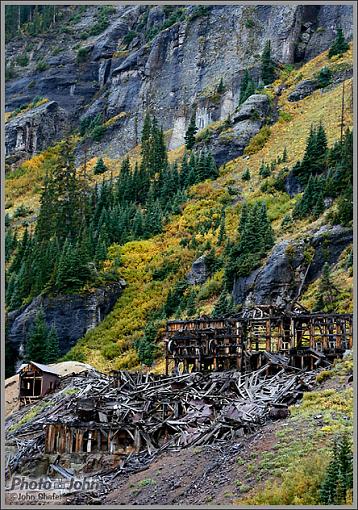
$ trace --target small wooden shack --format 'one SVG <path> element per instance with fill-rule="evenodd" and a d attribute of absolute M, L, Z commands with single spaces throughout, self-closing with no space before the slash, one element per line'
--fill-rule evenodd
<path fill-rule="evenodd" d="M 20 404 L 26 404 L 38 400 L 48 393 L 55 390 L 55 389 L 59 384 L 60 379 L 58 373 L 52 368 L 46 365 L 31 361 L 30 362 L 21 366 L 19 370 L 19 394 Z"/>

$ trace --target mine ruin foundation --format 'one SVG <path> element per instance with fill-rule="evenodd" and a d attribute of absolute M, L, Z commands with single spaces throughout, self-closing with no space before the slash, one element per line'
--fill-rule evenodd
<path fill-rule="evenodd" d="M 319 365 L 332 362 L 334 359 L 342 357 L 344 352 L 352 348 L 353 334 L 353 314 L 323 313 L 310 313 L 305 309 L 297 308 L 293 311 L 283 311 L 270 306 L 261 306 L 235 317 L 221 318 L 202 318 L 190 320 L 174 320 L 168 322 L 164 336 L 166 359 L 166 374 L 214 371 L 235 369 L 245 373 L 258 369 L 271 357 L 286 359 L 288 365 L 298 368 L 312 370 Z"/>

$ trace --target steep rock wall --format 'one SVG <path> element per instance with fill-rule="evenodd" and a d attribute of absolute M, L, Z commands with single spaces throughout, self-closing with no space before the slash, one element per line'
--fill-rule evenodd
<path fill-rule="evenodd" d="M 29 304 L 8 314 L 8 338 L 14 345 L 21 355 L 26 347 L 26 338 L 32 326 L 39 308 L 43 309 L 47 326 L 54 325 L 58 334 L 61 353 L 65 353 L 89 330 L 99 324 L 112 309 L 116 301 L 122 292 L 125 285 L 124 280 L 98 288 L 92 292 L 52 296 L 38 296 Z"/>
<path fill-rule="evenodd" d="M 121 46 L 123 38 L 130 30 L 135 30 L 139 17 L 148 8 L 144 6 L 119 6 L 110 18 L 110 25 L 103 33 L 80 44 L 88 49 L 88 57 L 85 62 L 78 63 L 74 40 L 69 42 L 61 35 L 64 52 L 46 57 L 47 69 L 40 72 L 32 66 L 18 78 L 8 81 L 6 88 L 6 110 L 10 111 L 22 104 L 31 101 L 35 95 L 44 95 L 67 111 L 73 127 L 77 127 L 79 117 L 101 113 L 106 120 L 126 111 L 126 117 L 111 127 L 100 142 L 92 145 L 89 155 L 104 153 L 111 157 L 118 157 L 137 143 L 145 112 L 149 111 L 158 117 L 165 130 L 173 129 L 170 145 L 171 149 L 183 143 L 184 133 L 192 113 L 196 110 L 198 126 L 203 127 L 232 113 L 238 104 L 240 84 L 245 69 L 251 69 L 252 75 L 258 77 L 261 53 L 267 40 L 271 40 L 273 56 L 278 62 L 287 63 L 310 58 L 328 48 L 335 36 L 336 27 L 342 27 L 347 38 L 352 37 L 352 6 L 344 5 L 305 6 L 291 5 L 229 6 L 210 6 L 207 16 L 190 17 L 194 7 L 188 7 L 184 19 L 161 31 L 150 42 L 146 42 L 142 33 L 134 38 L 125 51 L 117 51 Z M 161 26 L 166 15 L 162 6 L 156 6 L 149 9 L 146 30 Z M 79 42 L 81 32 L 91 25 L 93 12 L 89 10 L 75 26 Z M 226 91 L 218 99 L 213 92 L 222 77 Z M 19 49 L 14 42 L 7 50 L 7 57 L 11 60 Z M 38 144 L 38 150 L 49 142 L 45 139 Z M 17 149 L 11 147 L 9 156 Z"/>

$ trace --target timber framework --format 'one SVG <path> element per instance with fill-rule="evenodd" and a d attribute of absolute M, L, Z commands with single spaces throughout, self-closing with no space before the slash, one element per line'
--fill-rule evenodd
<path fill-rule="evenodd" d="M 181 373 L 236 369 L 245 372 L 255 370 L 268 360 L 284 362 L 291 366 L 302 369 L 307 368 L 311 370 L 320 365 L 327 364 L 337 358 L 342 357 L 345 351 L 352 349 L 353 335 L 353 314 L 323 313 L 311 313 L 300 306 L 291 311 L 286 311 L 270 306 L 257 306 L 235 317 L 221 318 L 210 318 L 206 317 L 190 320 L 174 320 L 168 322 L 164 336 L 166 359 L 166 373 Z"/>

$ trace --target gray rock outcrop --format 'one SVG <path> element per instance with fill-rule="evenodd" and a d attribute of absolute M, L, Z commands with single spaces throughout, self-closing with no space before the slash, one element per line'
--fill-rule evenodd
<path fill-rule="evenodd" d="M 9 163 L 13 163 L 20 160 L 26 159 L 62 138 L 68 126 L 66 111 L 62 108 L 54 100 L 43 104 L 23 113 L 19 114 L 7 122 L 5 132 L 5 154 Z"/>
<path fill-rule="evenodd" d="M 207 280 L 208 276 L 208 271 L 207 269 L 205 255 L 202 255 L 197 259 L 193 262 L 191 270 L 187 276 L 187 281 L 190 285 L 201 284 Z"/>
<path fill-rule="evenodd" d="M 72 27 L 71 35 L 60 31 L 38 42 L 28 66 L 21 68 L 21 75 L 6 82 L 6 111 L 12 111 L 21 105 L 32 101 L 35 96 L 43 96 L 56 103 L 67 112 L 72 127 L 78 127 L 78 119 L 89 112 L 94 115 L 100 113 L 105 121 L 123 112 L 128 113 L 124 120 L 106 133 L 93 149 L 97 155 L 105 152 L 109 157 L 118 158 L 137 143 L 145 112 L 149 111 L 160 118 L 164 130 L 172 130 L 170 147 L 174 148 L 184 142 L 184 135 L 192 114 L 196 111 L 197 127 L 201 129 L 234 113 L 239 102 L 240 86 L 245 69 L 250 69 L 251 75 L 257 79 L 260 71 L 259 56 L 267 40 L 271 40 L 273 59 L 283 64 L 311 58 L 329 47 L 335 37 L 336 27 L 341 26 L 348 40 L 352 37 L 352 6 L 344 5 L 303 6 L 299 5 L 217 5 L 209 6 L 205 15 L 192 16 L 193 7 L 187 7 L 182 19 L 163 30 L 163 23 L 169 18 L 162 6 L 117 6 L 109 18 L 109 25 L 103 33 L 81 41 L 81 35 L 93 26 L 98 16 L 97 7 L 91 6 Z M 25 46 L 20 38 L 9 43 L 6 48 L 7 62 L 14 62 Z M 78 44 L 88 48 L 88 59 L 78 62 Z M 222 77 L 225 91 L 220 97 L 212 94 Z M 51 141 L 39 133 L 37 146 L 43 148 Z M 130 31 L 136 34 L 129 44 L 122 42 Z M 37 64 L 38 58 L 46 63 L 46 68 L 39 70 Z M 152 30 L 159 32 L 149 41 L 145 36 Z M 137 25 L 143 18 L 146 23 L 139 29 Z M 14 147 L 10 144 L 8 155 L 13 153 Z"/>
<path fill-rule="evenodd" d="M 288 96 L 288 100 L 292 102 L 298 101 L 310 95 L 318 88 L 319 88 L 319 83 L 315 80 L 303 80 L 296 86 L 294 91 Z"/>
<path fill-rule="evenodd" d="M 324 263 L 327 262 L 331 265 L 336 263 L 341 253 L 353 241 L 353 234 L 350 229 L 339 226 L 331 227 L 326 226 L 302 240 L 293 242 L 286 240 L 279 243 L 274 247 L 264 266 L 255 270 L 248 277 L 240 277 L 235 281 L 233 289 L 233 297 L 236 304 L 241 304 L 245 307 L 251 304 L 271 304 L 279 306 L 286 306 L 296 299 L 300 290 L 320 276 Z"/>
<path fill-rule="evenodd" d="M 254 94 L 248 98 L 232 116 L 232 127 L 218 133 L 214 131 L 208 131 L 208 136 L 203 141 L 196 145 L 197 150 L 205 149 L 210 150 L 217 164 L 221 165 L 243 154 L 245 148 L 253 137 L 259 132 L 265 121 L 269 119 L 271 112 L 270 102 L 267 96 L 263 94 Z"/>
<path fill-rule="evenodd" d="M 25 347 L 27 337 L 40 306 L 43 310 L 46 322 L 49 326 L 54 325 L 58 334 L 61 353 L 65 353 L 89 330 L 99 324 L 112 309 L 116 301 L 122 292 L 125 285 L 124 280 L 119 281 L 99 288 L 87 293 L 67 294 L 52 296 L 38 296 L 29 304 L 8 314 L 8 338 L 20 353 Z"/>

